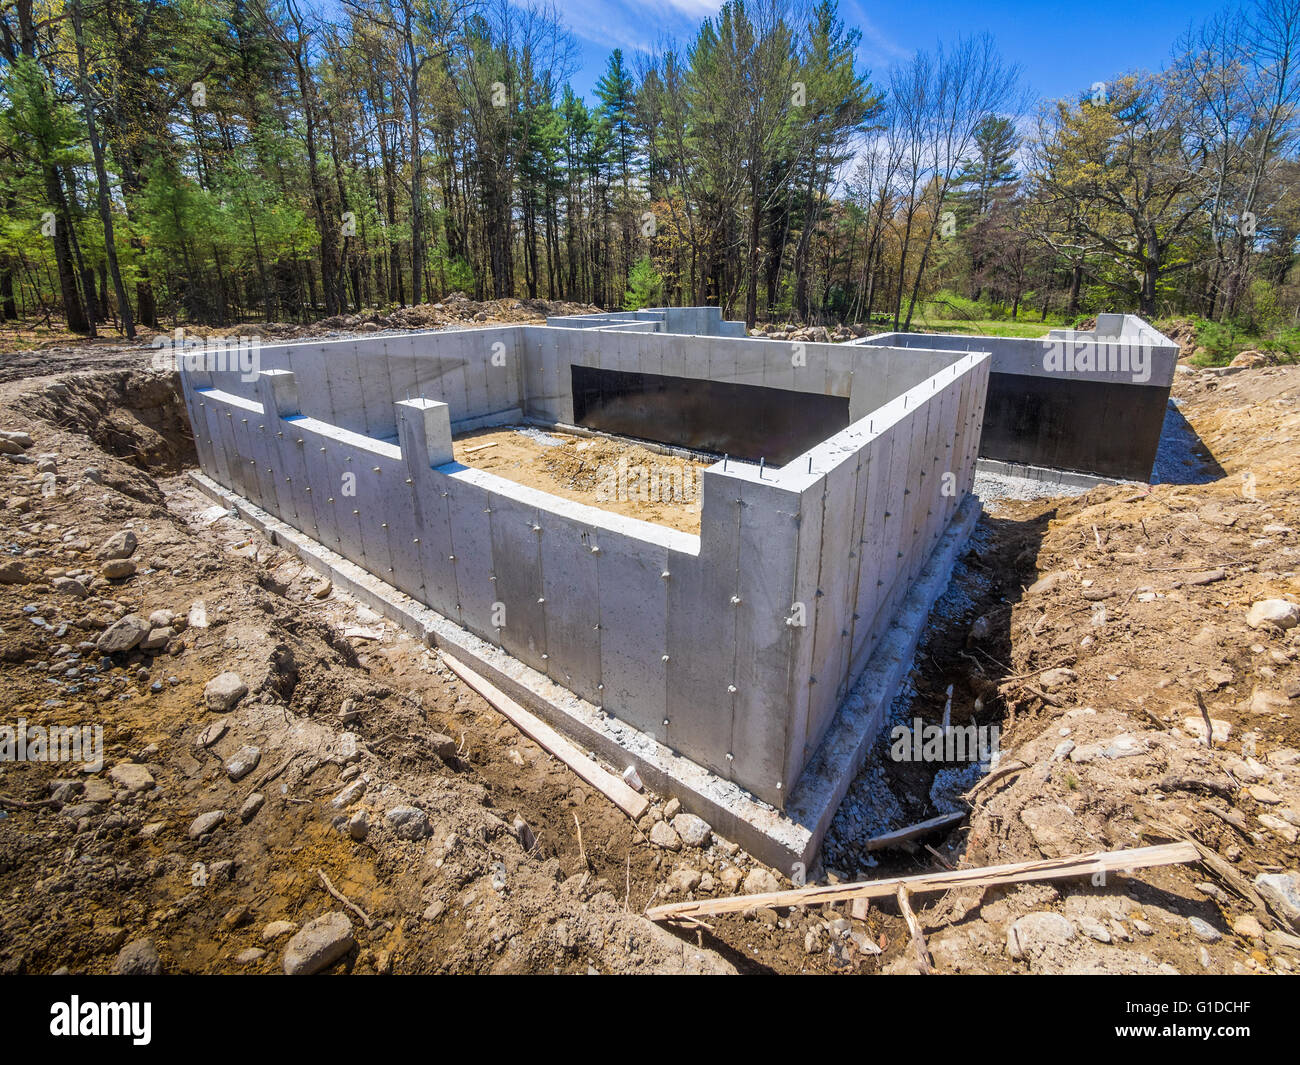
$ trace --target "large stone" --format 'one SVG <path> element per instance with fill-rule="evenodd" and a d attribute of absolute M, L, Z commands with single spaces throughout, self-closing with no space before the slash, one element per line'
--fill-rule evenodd
<path fill-rule="evenodd" d="M 1018 960 L 1031 960 L 1062 947 L 1076 936 L 1073 924 L 1063 915 L 1048 911 L 1028 913 L 1016 920 L 1007 933 L 1006 949 L 1011 958 Z"/>
<path fill-rule="evenodd" d="M 151 774 L 145 766 L 134 763 L 122 763 L 112 768 L 108 775 L 113 782 L 131 792 L 141 792 L 153 787 L 155 782 Z"/>
<path fill-rule="evenodd" d="M 399 837 L 404 839 L 417 840 L 429 835 L 431 830 L 427 814 L 423 810 L 410 806 L 397 806 L 388 810 L 385 815 L 385 819 Z"/>
<path fill-rule="evenodd" d="M 743 894 L 756 894 L 777 892 L 782 889 L 780 881 L 770 870 L 762 867 L 754 867 L 745 878 L 742 887 Z"/>
<path fill-rule="evenodd" d="M 136 614 L 127 614 L 107 628 L 97 640 L 96 649 L 102 654 L 108 655 L 127 652 L 133 649 L 148 635 L 149 629 L 147 621 Z"/>
<path fill-rule="evenodd" d="M 134 553 L 138 545 L 136 534 L 130 530 L 122 530 L 108 538 L 98 551 L 97 556 L 101 561 L 130 558 Z"/>
<path fill-rule="evenodd" d="M 348 953 L 354 944 L 351 920 L 342 911 L 334 911 L 308 922 L 287 944 L 283 959 L 283 971 L 289 975 L 310 975 L 320 972 Z"/>
<path fill-rule="evenodd" d="M 1296 929 L 1300 931 L 1300 874 L 1294 871 L 1289 871 L 1284 873 L 1270 873 L 1258 875 L 1254 881 L 1254 885 L 1260 894 L 1273 909 Z"/>
<path fill-rule="evenodd" d="M 248 687 L 237 673 L 228 671 L 220 674 L 207 683 L 204 690 L 204 699 L 209 710 L 216 712 L 225 712 L 233 708 L 248 692 Z"/>
<path fill-rule="evenodd" d="M 651 842 L 662 848 L 674 851 L 680 850 L 682 844 L 681 839 L 673 828 L 665 822 L 659 821 L 652 826 L 649 835 Z"/>
<path fill-rule="evenodd" d="M 225 763 L 225 770 L 232 781 L 239 781 L 254 769 L 260 761 L 260 748 L 250 745 L 244 745 Z"/>
<path fill-rule="evenodd" d="M 702 847 L 706 845 L 711 835 L 711 829 L 707 822 L 695 815 L 687 813 L 681 813 L 672 819 L 672 827 L 679 836 L 684 844 L 691 847 Z"/>
<path fill-rule="evenodd" d="M 59 594 L 68 595 L 78 599 L 86 599 L 89 593 L 85 586 L 78 580 L 66 576 L 54 579 L 51 583 L 52 588 Z"/>
<path fill-rule="evenodd" d="M 1268 623 L 1284 629 L 1293 627 L 1300 623 L 1300 606 L 1282 599 L 1269 599 L 1255 602 L 1247 613 L 1246 624 L 1252 628 L 1258 628 Z"/>
<path fill-rule="evenodd" d="M 0 564 L 0 584 L 23 584 L 30 583 L 32 579 L 19 561 L 11 560 Z"/>
<path fill-rule="evenodd" d="M 199 815 L 193 822 L 188 831 L 189 838 L 197 839 L 210 832 L 224 820 L 225 812 L 221 810 L 213 810 Z"/>
<path fill-rule="evenodd" d="M 143 938 L 134 941 L 121 949 L 114 962 L 114 972 L 119 975 L 159 975 L 164 971 L 153 939 Z"/>

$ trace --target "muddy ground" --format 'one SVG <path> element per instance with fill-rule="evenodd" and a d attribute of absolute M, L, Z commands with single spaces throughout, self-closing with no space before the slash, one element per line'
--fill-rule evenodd
<path fill-rule="evenodd" d="M 37 761 L 0 763 L 0 967 L 9 972 L 105 972 L 144 965 L 174 972 L 281 971 L 303 924 L 340 911 L 352 928 L 329 972 L 902 972 L 915 968 L 903 921 L 890 903 L 851 921 L 844 913 L 763 910 L 711 920 L 711 930 L 667 931 L 638 916 L 652 900 L 756 890 L 783 880 L 719 837 L 673 851 L 649 842 L 653 821 L 675 815 L 665 796 L 637 826 L 498 715 L 424 647 L 328 585 L 239 521 L 216 513 L 184 477 L 194 461 L 174 378 L 149 369 L 149 349 L 96 342 L 0 355 L 0 429 L 27 433 L 0 462 L 0 726 L 102 725 L 103 768 Z M 1300 962 L 1284 878 L 1298 868 L 1300 628 L 1247 627 L 1246 612 L 1261 598 L 1298 601 L 1300 368 L 1271 368 L 1230 375 L 1181 371 L 1174 392 L 1209 456 L 1194 463 L 1209 483 L 1097 488 L 1076 499 L 993 504 L 932 621 L 898 719 L 938 720 L 951 684 L 953 719 L 1000 726 L 1002 759 L 979 786 L 964 825 L 900 851 L 866 851 L 869 836 L 933 815 L 978 778 L 966 767 L 892 761 L 882 744 L 836 819 L 819 879 L 876 877 L 1190 838 L 1206 849 L 1204 864 L 1114 875 L 1106 885 L 1070 883 L 920 897 L 917 910 L 939 972 L 1111 971 L 1286 972 Z M 248 690 L 225 710 L 208 682 L 230 671 Z M 1198 692 L 1217 726 L 1212 748 L 1197 739 Z M 113 653 L 114 639 L 138 623 L 146 645 Z"/>

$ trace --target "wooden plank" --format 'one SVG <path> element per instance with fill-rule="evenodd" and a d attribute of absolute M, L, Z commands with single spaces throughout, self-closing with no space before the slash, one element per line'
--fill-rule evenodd
<path fill-rule="evenodd" d="M 942 814 L 919 823 L 904 827 L 867 840 L 862 846 L 864 850 L 869 851 L 891 847 L 944 827 L 957 823 L 968 816 L 968 811 L 963 810 Z"/>
<path fill-rule="evenodd" d="M 445 651 L 439 651 L 443 659 L 458 676 L 529 737 L 570 768 L 581 778 L 606 796 L 635 821 L 643 816 L 649 805 L 648 799 L 634 791 L 620 778 L 608 772 L 542 720 L 527 710 L 469 667 Z"/>
<path fill-rule="evenodd" d="M 863 898 L 895 896 L 900 886 L 913 893 L 1044 880 L 1068 879 L 1110 872 L 1200 861 L 1197 847 L 1189 842 L 1154 846 L 937 873 L 920 874 L 874 881 L 818 886 L 726 898 L 673 903 L 651 908 L 646 916 L 658 921 L 742 911 L 754 907 L 798 907 Z"/>

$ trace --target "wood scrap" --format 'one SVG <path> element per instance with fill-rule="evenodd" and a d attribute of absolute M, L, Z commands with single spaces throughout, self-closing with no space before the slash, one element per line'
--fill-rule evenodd
<path fill-rule="evenodd" d="M 897 891 L 897 898 L 900 910 L 909 931 L 911 945 L 919 968 L 922 974 L 933 975 L 933 962 L 928 950 L 922 928 L 910 904 L 908 887 L 900 884 Z"/>
<path fill-rule="evenodd" d="M 956 823 L 968 816 L 967 811 L 956 811 L 948 813 L 871 838 L 861 845 L 863 850 L 870 851 L 888 848 Z"/>
<path fill-rule="evenodd" d="M 1004 884 L 1089 877 L 1100 874 L 1199 861 L 1202 853 L 1194 843 L 1185 841 L 1176 843 L 944 872 L 918 874 L 881 880 L 809 887 L 716 899 L 695 900 L 652 907 L 646 914 L 651 920 L 664 921 L 741 911 L 759 907 L 781 908 L 814 906 L 860 898 L 895 896 L 899 886 L 906 886 L 911 893 L 940 891 L 968 887 L 986 887 Z"/>
<path fill-rule="evenodd" d="M 459 677 L 530 738 L 571 769 L 586 782 L 603 794 L 635 821 L 640 819 L 648 809 L 649 800 L 632 789 L 620 778 L 608 772 L 556 731 L 458 659 L 440 649 L 444 661 Z"/>
<path fill-rule="evenodd" d="M 493 441 L 487 443 L 466 447 L 464 450 L 466 454 L 471 454 L 497 446 L 498 441 Z"/>

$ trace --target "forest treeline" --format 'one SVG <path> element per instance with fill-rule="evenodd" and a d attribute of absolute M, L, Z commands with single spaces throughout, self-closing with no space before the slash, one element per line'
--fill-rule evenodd
<path fill-rule="evenodd" d="M 458 289 L 478 299 L 518 296 L 621 306 L 710 303 L 743 320 L 890 321 L 904 328 L 937 292 L 972 314 L 1071 318 L 1104 309 L 1185 314 L 1272 329 L 1296 327 L 1300 86 L 1300 0 L 1258 0 L 1171 37 L 1169 59 L 1160 69 L 1117 72 L 1062 100 L 1033 100 L 989 33 L 953 37 L 877 73 L 861 64 L 860 36 L 831 1 L 731 0 L 689 40 L 612 53 L 590 100 L 572 90 L 576 46 L 555 7 L 498 0 L 136 0 L 0 0 L 0 321 L 40 322 L 89 334 L 192 323 L 283 322 L 431 301 Z"/>

